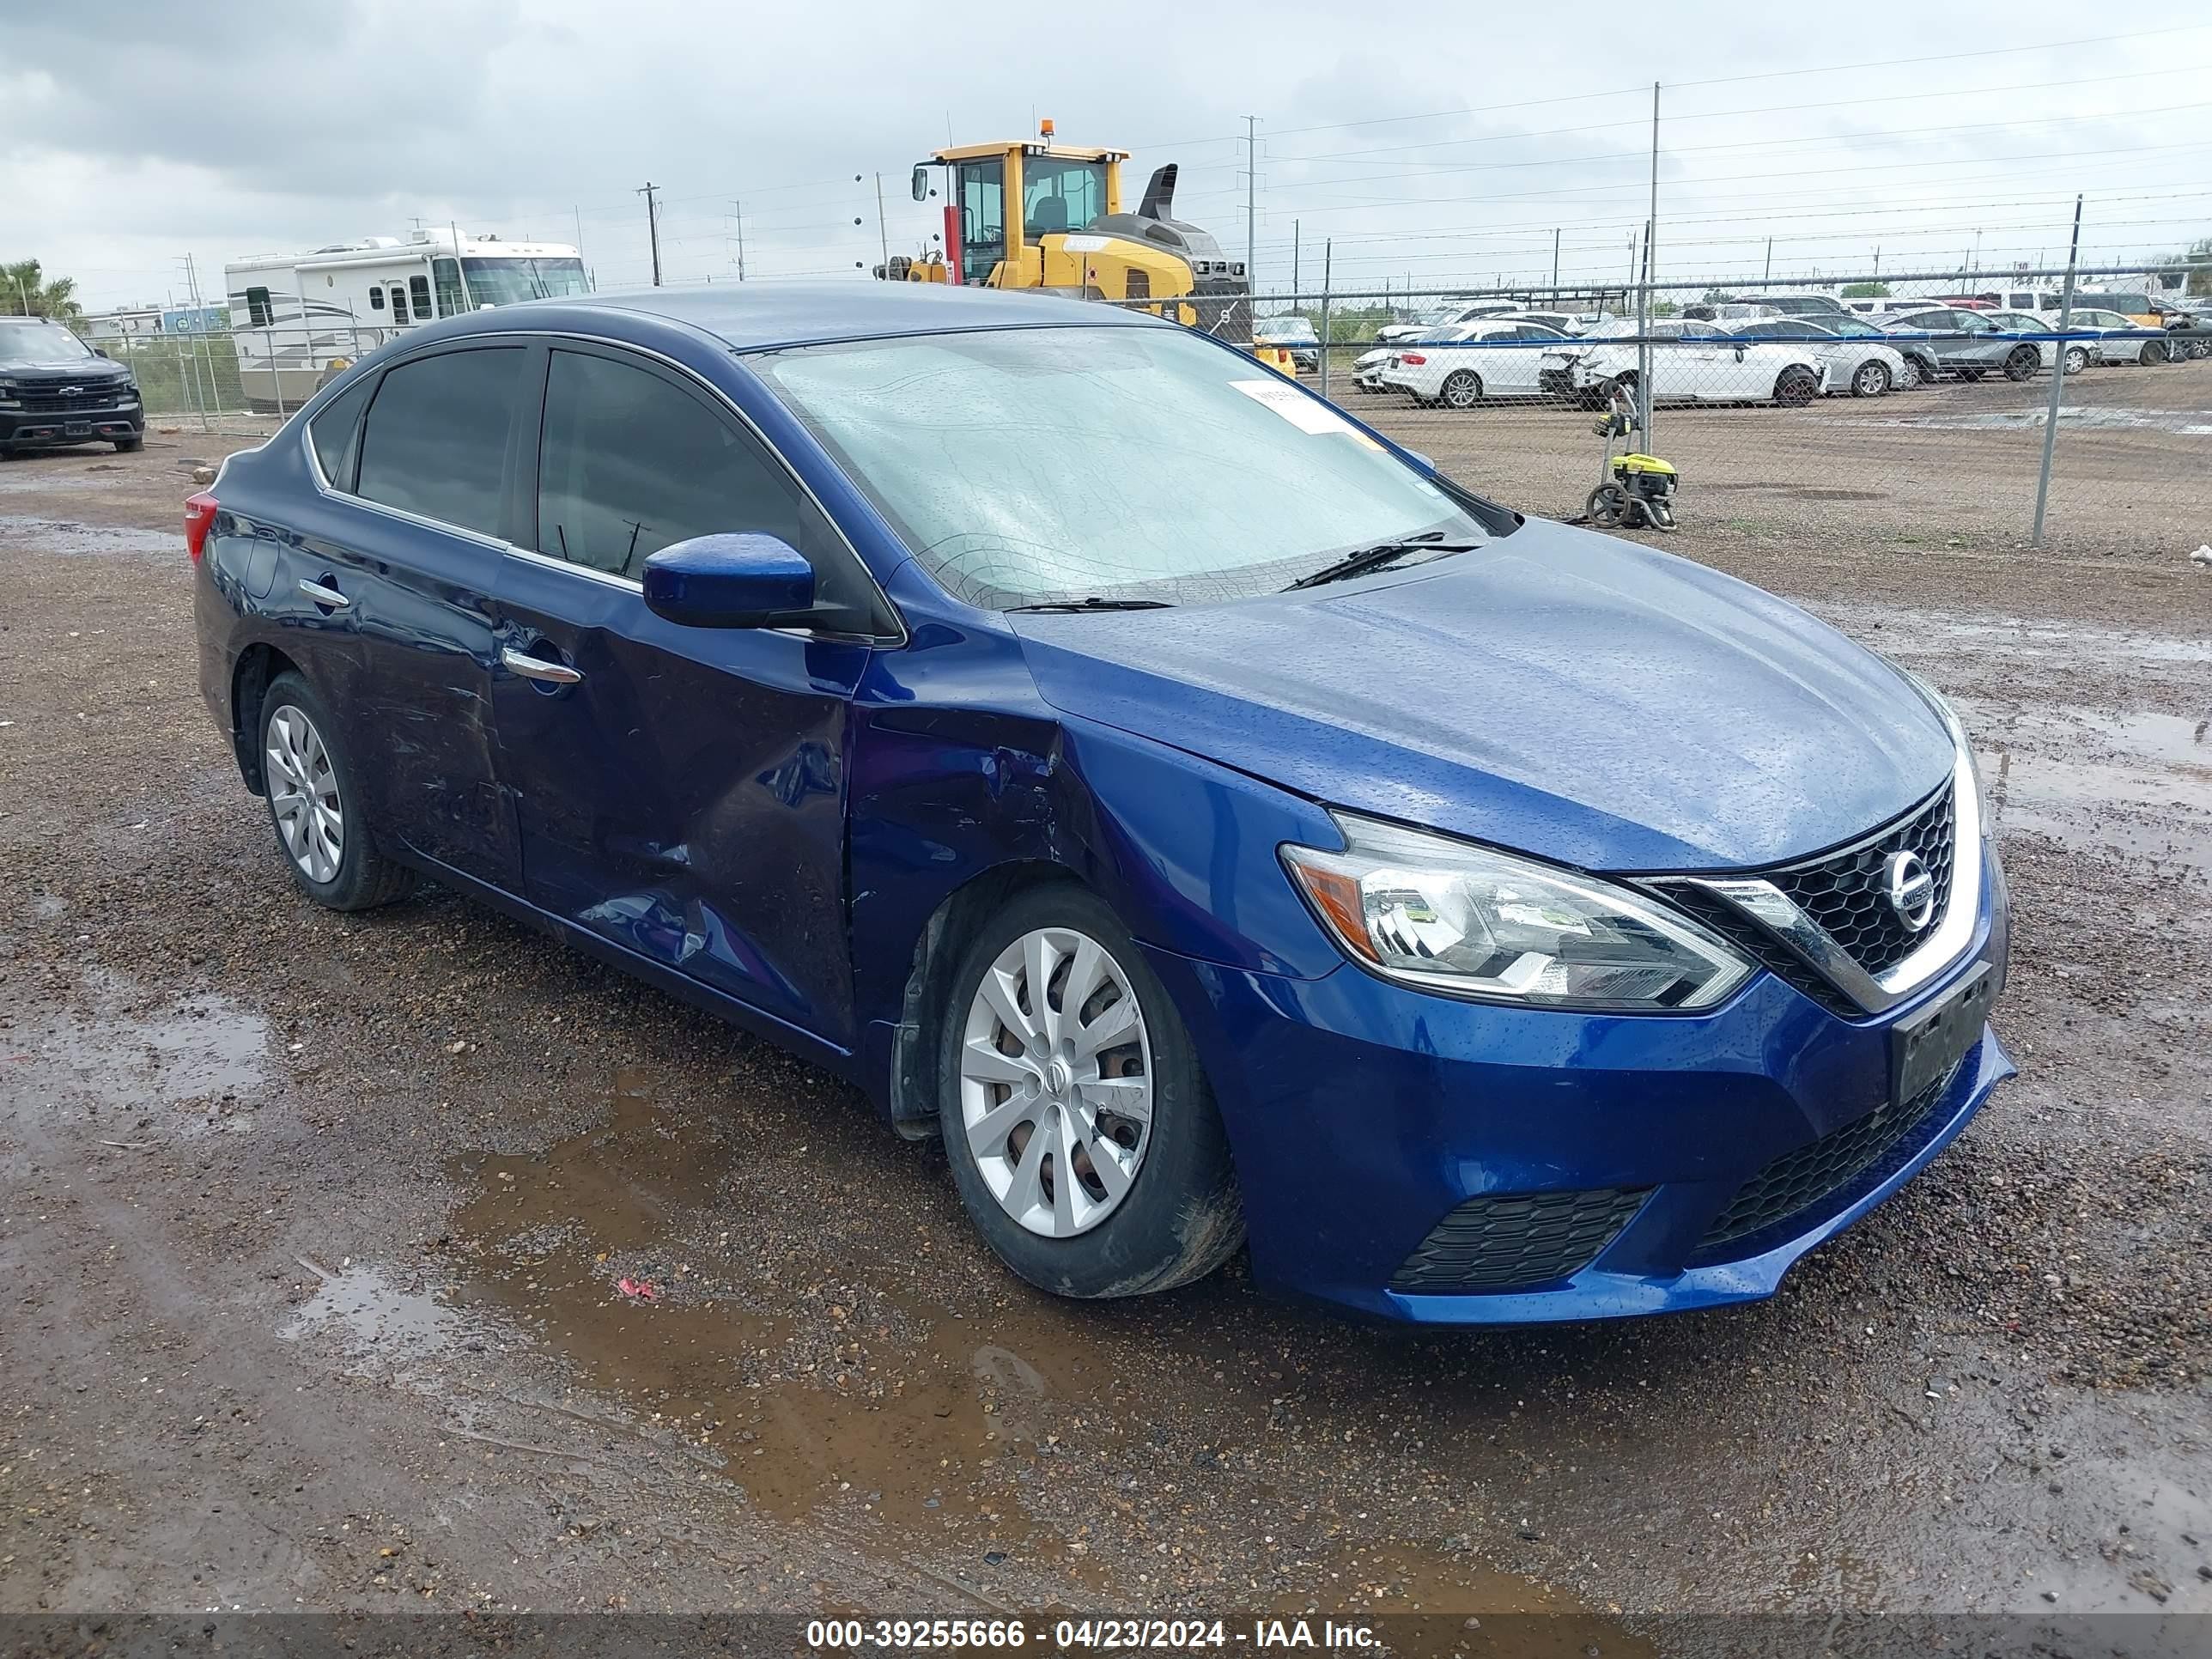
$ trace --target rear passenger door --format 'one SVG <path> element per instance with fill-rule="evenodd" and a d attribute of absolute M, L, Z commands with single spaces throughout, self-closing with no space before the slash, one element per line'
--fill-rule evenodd
<path fill-rule="evenodd" d="M 842 1047 L 854 1043 L 844 882 L 845 738 L 849 700 L 872 650 L 866 636 L 880 605 L 872 581 L 796 481 L 719 396 L 674 368 L 616 349 L 563 341 L 545 350 L 532 370 L 543 402 L 523 471 L 527 528 L 499 579 L 497 711 L 501 769 L 519 811 L 526 895 L 544 910 Z M 702 534 L 750 531 L 777 534 L 815 564 L 817 596 L 848 600 L 852 635 L 679 627 L 649 612 L 641 595 L 643 562 L 661 547 Z"/>
<path fill-rule="evenodd" d="M 452 347 L 398 362 L 380 376 L 357 431 L 316 435 L 329 489 L 344 500 L 343 525 L 287 597 L 319 626 L 349 629 L 358 657 L 354 682 L 337 700 L 379 830 L 420 858 L 496 886 L 513 889 L 520 871 L 513 821 L 496 781 L 490 698 L 493 647 L 489 592 L 503 550 L 527 349 L 507 343 Z"/>

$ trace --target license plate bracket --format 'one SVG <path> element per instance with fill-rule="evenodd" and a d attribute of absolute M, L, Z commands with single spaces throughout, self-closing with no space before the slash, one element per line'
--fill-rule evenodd
<path fill-rule="evenodd" d="M 65 437 L 83 437 L 91 435 L 92 423 L 88 421 L 72 421 L 64 422 L 64 432 Z"/>
<path fill-rule="evenodd" d="M 1936 1002 L 1899 1022 L 1891 1030 L 1891 1099 L 1897 1103 L 1907 1102 L 1944 1077 L 1978 1039 L 1987 1018 L 1996 981 L 1990 963 L 1983 961 Z"/>

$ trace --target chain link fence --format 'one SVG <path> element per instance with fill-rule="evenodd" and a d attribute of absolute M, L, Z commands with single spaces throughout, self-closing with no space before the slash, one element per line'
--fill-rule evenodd
<path fill-rule="evenodd" d="M 1677 489 L 1668 506 L 1682 527 L 1814 546 L 1835 537 L 1909 547 L 2014 550 L 2039 544 L 2101 552 L 2187 551 L 2212 536 L 2212 517 L 2185 481 L 2197 472 L 2212 426 L 2212 302 L 2162 269 L 2099 269 L 2068 271 L 1960 272 L 1612 289 L 1443 289 L 1416 294 L 1323 293 L 1259 296 L 1252 307 L 1254 340 L 1290 357 L 1300 380 L 1470 485 L 1536 514 L 1615 525 L 1621 515 L 1614 458 L 1642 452 L 1671 463 Z"/>
<path fill-rule="evenodd" d="M 297 409 L 348 365 L 404 331 L 392 327 L 343 323 L 276 324 L 252 327 L 117 331 L 81 322 L 75 325 L 88 344 L 133 371 L 149 422 L 193 429 L 243 432 L 262 431 Z"/>

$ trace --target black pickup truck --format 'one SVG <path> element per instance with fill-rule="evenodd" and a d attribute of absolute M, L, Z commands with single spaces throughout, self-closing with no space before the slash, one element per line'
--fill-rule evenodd
<path fill-rule="evenodd" d="M 112 362 L 57 322 L 38 318 L 0 315 L 0 459 L 23 449 L 106 441 L 119 451 L 136 451 L 143 446 L 144 414 L 138 387 L 129 368 Z"/>

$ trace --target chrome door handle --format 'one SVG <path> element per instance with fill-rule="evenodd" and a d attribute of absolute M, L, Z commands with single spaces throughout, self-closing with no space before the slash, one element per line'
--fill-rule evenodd
<path fill-rule="evenodd" d="M 353 603 L 349 597 L 334 588 L 314 580 L 303 579 L 298 584 L 300 592 L 319 605 L 335 610 L 347 608 Z"/>
<path fill-rule="evenodd" d="M 505 667 L 520 677 L 554 685 L 573 685 L 581 683 L 584 678 L 580 672 L 566 665 L 544 659 L 510 647 L 502 649 L 501 661 Z"/>

